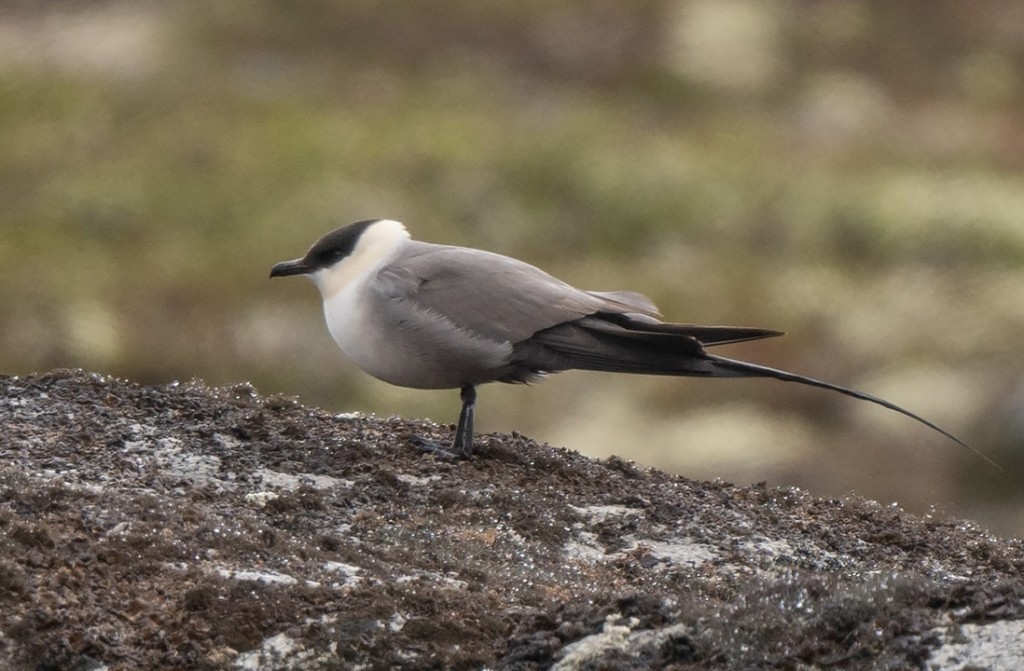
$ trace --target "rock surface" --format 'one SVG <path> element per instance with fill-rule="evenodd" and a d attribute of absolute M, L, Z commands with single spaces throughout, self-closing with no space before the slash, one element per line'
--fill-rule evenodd
<path fill-rule="evenodd" d="M 61 371 L 0 381 L 0 669 L 497 669 L 1024 668 L 1024 653 L 1011 644 L 1024 636 L 1024 543 L 995 538 L 960 520 L 915 517 L 865 500 L 816 499 L 799 490 L 691 481 L 615 459 L 596 461 L 516 436 L 481 436 L 481 454 L 461 462 L 417 454 L 408 440 L 414 433 L 445 442 L 452 429 L 427 423 L 324 413 L 281 397 L 261 397 L 248 385 L 213 390 L 200 383 L 143 386 L 80 371 Z"/>

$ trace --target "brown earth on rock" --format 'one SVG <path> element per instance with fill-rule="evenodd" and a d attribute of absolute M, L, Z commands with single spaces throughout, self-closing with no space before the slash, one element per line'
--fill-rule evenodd
<path fill-rule="evenodd" d="M 1021 541 L 998 539 L 961 520 L 916 517 L 863 499 L 817 499 L 799 490 L 691 481 L 617 459 L 597 461 L 515 436 L 482 436 L 480 455 L 468 460 L 445 460 L 417 453 L 408 440 L 413 434 L 450 441 L 451 426 L 325 413 L 282 397 L 261 397 L 249 384 L 213 390 L 198 382 L 148 387 L 81 371 L 61 370 L 39 375 L 0 378 L 0 669 L 694 669 L 830 667 L 853 669 L 955 667 L 954 659 L 1004 669 L 1024 667 L 1024 655 L 998 640 L 1021 635 L 1024 553 Z"/>

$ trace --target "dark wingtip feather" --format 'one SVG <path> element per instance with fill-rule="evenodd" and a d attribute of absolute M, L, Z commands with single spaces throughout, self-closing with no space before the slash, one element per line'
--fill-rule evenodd
<path fill-rule="evenodd" d="M 712 346 L 736 343 L 785 335 L 782 331 L 761 328 L 726 326 L 712 326 L 663 322 L 657 320 L 626 314 L 600 314 L 601 319 L 611 322 L 633 332 L 667 334 L 693 338 L 705 346 Z"/>

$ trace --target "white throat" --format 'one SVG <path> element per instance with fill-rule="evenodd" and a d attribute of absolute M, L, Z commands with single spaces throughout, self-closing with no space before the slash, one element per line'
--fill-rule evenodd
<path fill-rule="evenodd" d="M 359 238 L 353 251 L 334 265 L 317 271 L 308 276 L 320 290 L 323 300 L 327 303 L 345 289 L 359 285 L 391 259 L 410 237 L 403 224 L 397 221 L 384 219 L 376 222 L 366 229 Z"/>

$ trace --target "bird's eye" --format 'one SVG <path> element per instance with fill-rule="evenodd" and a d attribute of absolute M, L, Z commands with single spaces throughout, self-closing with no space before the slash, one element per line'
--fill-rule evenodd
<path fill-rule="evenodd" d="M 335 248 L 322 251 L 316 255 L 316 265 L 324 267 L 333 265 L 344 257 L 346 254 L 343 250 Z"/>

